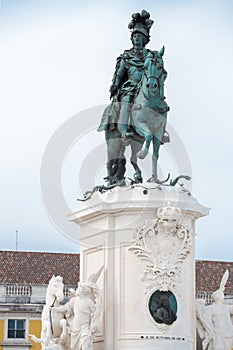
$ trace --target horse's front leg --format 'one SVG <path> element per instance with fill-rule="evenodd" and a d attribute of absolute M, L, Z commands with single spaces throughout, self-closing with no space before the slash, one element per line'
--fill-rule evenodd
<path fill-rule="evenodd" d="M 153 137 L 153 146 L 152 163 L 152 176 L 150 180 L 152 182 L 156 182 L 156 180 L 158 177 L 158 164 L 159 152 L 160 144 L 160 139 L 154 136 Z"/>
<path fill-rule="evenodd" d="M 136 129 L 137 133 L 145 139 L 145 143 L 144 143 L 142 148 L 141 149 L 137 154 L 137 157 L 141 159 L 144 159 L 147 155 L 149 151 L 149 149 L 153 136 L 147 124 L 146 123 L 142 123 L 139 125 L 137 125 Z"/>
<path fill-rule="evenodd" d="M 62 332 L 60 336 L 60 341 L 61 339 L 62 343 L 66 340 L 67 334 L 67 323 L 65 319 L 66 318 L 60 320 L 60 326 L 62 330 Z"/>

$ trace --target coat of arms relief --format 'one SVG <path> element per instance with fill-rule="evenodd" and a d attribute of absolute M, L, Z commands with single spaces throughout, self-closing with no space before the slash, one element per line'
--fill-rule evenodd
<path fill-rule="evenodd" d="M 136 239 L 132 242 L 129 248 L 145 265 L 145 271 L 142 280 L 152 284 L 155 288 L 155 286 L 161 291 L 176 290 L 176 285 L 180 282 L 180 278 L 181 267 L 184 260 L 191 251 L 192 245 L 192 229 L 179 208 L 168 205 L 167 206 L 161 207 L 157 210 L 157 218 L 145 221 L 138 229 L 136 233 Z"/>

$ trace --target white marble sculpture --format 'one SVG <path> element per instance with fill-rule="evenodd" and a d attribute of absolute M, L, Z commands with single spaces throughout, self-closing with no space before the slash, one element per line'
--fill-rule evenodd
<path fill-rule="evenodd" d="M 64 285 L 62 281 L 62 277 L 58 276 L 54 276 L 50 279 L 46 294 L 46 303 L 43 309 L 42 314 L 41 320 L 42 324 L 41 338 L 39 339 L 33 335 L 29 335 L 33 340 L 42 344 L 42 350 L 48 349 L 57 348 L 66 348 L 67 330 L 67 323 L 65 317 L 65 315 L 61 313 L 59 314 L 51 310 L 51 306 L 57 307 L 64 298 L 63 289 L 64 291 Z"/>
<path fill-rule="evenodd" d="M 42 330 L 40 340 L 33 335 L 30 335 L 33 340 L 42 344 L 42 350 L 93 350 L 92 342 L 98 329 L 97 326 L 102 310 L 102 294 L 96 283 L 103 269 L 103 266 L 97 273 L 93 273 L 89 278 L 87 282 L 80 283 L 77 291 L 69 290 L 69 301 L 64 305 L 60 305 L 60 303 L 63 299 L 63 287 L 62 278 L 58 276 L 51 279 L 48 286 L 46 296 L 46 304 L 44 307 L 42 314 Z"/>
<path fill-rule="evenodd" d="M 233 325 L 230 317 L 233 313 L 233 306 L 227 305 L 224 304 L 224 295 L 225 285 L 228 279 L 229 275 L 229 271 L 227 269 L 221 281 L 219 289 L 215 291 L 212 295 L 213 304 L 206 306 L 204 300 L 202 299 L 197 300 L 196 307 L 197 323 L 197 327 L 198 333 L 202 341 L 202 350 L 232 350 L 233 346 Z"/>

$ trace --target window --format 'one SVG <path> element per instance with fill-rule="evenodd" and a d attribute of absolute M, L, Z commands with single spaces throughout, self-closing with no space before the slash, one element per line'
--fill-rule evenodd
<path fill-rule="evenodd" d="M 8 338 L 25 338 L 25 320 L 22 319 L 16 320 L 9 319 L 8 322 Z"/>

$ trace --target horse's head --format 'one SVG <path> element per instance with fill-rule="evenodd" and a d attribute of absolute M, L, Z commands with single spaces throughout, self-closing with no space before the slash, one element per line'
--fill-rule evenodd
<path fill-rule="evenodd" d="M 147 57 L 144 63 L 144 82 L 143 86 L 144 94 L 148 96 L 149 97 L 153 97 L 157 95 L 158 94 L 162 79 L 162 75 L 164 71 L 163 68 L 163 61 L 162 57 L 164 53 L 164 48 L 159 52 L 157 52 L 152 56 Z"/>
<path fill-rule="evenodd" d="M 63 290 L 64 289 L 63 278 L 59 276 L 55 276 L 53 275 L 49 282 L 49 286 L 48 289 L 51 296 L 59 302 L 60 302 L 64 299 L 64 295 Z"/>

